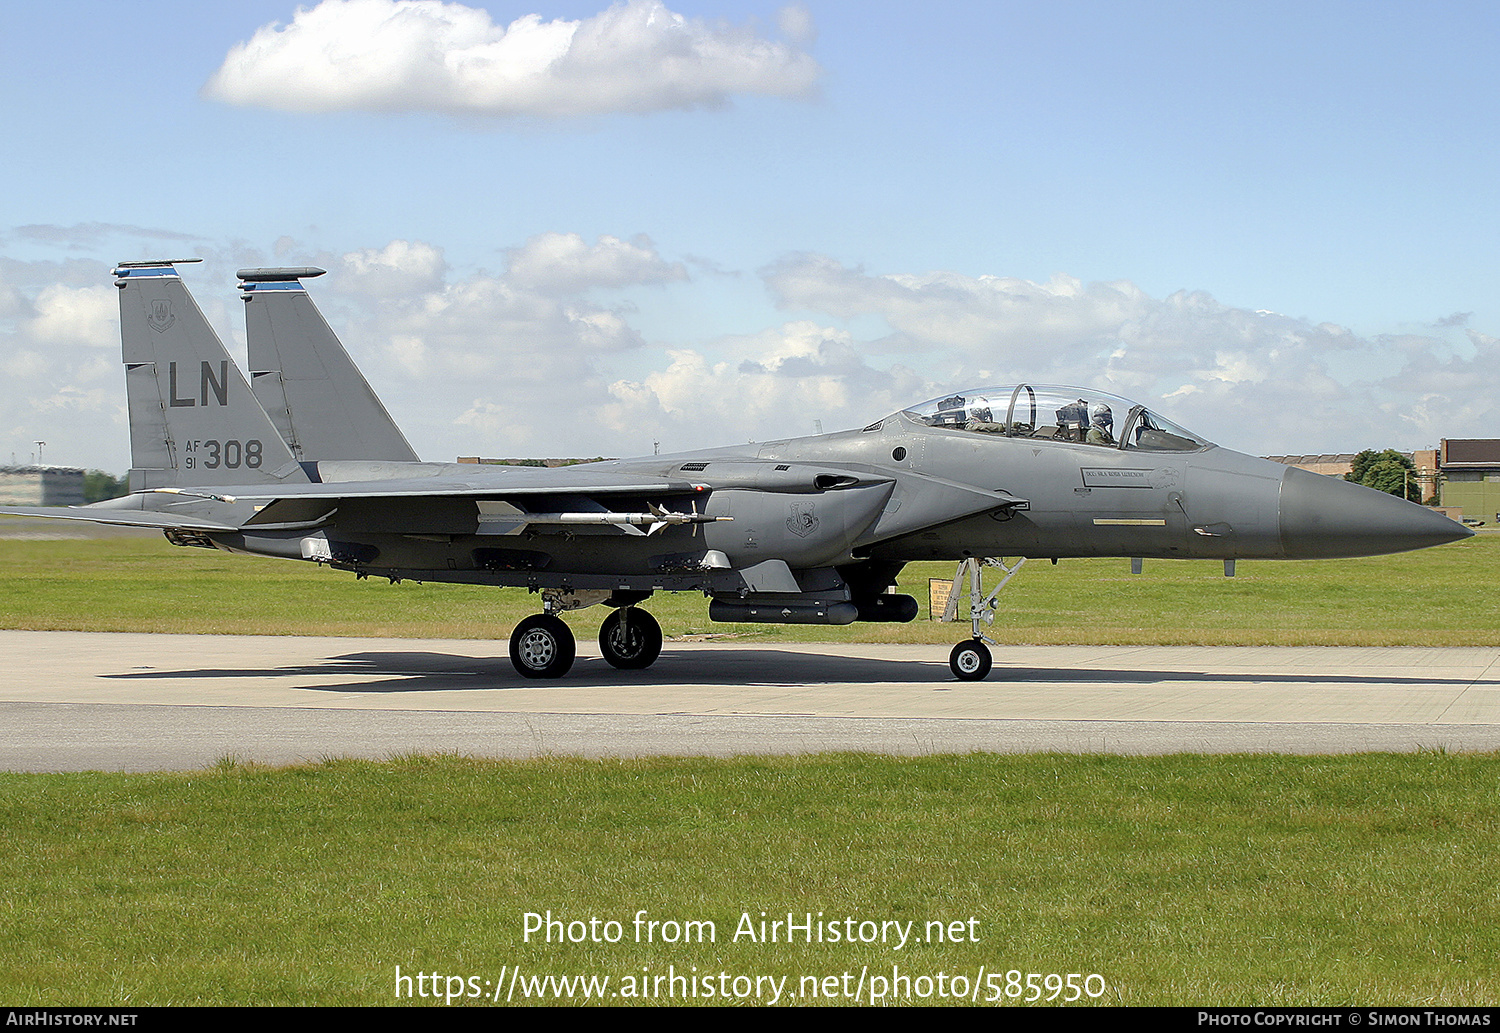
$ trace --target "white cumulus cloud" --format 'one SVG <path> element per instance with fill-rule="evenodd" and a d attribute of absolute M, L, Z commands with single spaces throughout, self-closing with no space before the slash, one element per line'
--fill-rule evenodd
<path fill-rule="evenodd" d="M 55 284 L 41 291 L 35 302 L 35 316 L 28 325 L 29 333 L 38 340 L 55 344 L 79 344 L 96 347 L 110 347 L 118 344 L 119 328 L 118 290 L 108 285 L 78 288 Z"/>
<path fill-rule="evenodd" d="M 523 246 L 508 252 L 508 275 L 513 282 L 525 285 L 542 293 L 561 295 L 579 293 L 594 287 L 619 287 L 665 283 L 688 278 L 682 263 L 667 263 L 655 251 L 649 239 L 643 236 L 627 241 L 608 235 L 601 236 L 596 244 L 590 245 L 578 234 L 550 232 L 534 236 Z"/>
<path fill-rule="evenodd" d="M 348 279 L 345 289 L 384 294 L 402 294 L 434 289 L 442 284 L 447 264 L 440 249 L 419 241 L 394 240 L 381 249 L 368 248 L 344 254 L 343 262 Z"/>
<path fill-rule="evenodd" d="M 246 42 L 235 45 L 203 89 L 206 97 L 228 103 L 293 111 L 426 111 L 504 116 L 560 117 L 722 106 L 739 93 L 801 98 L 812 93 L 821 71 L 815 59 L 791 43 L 763 38 L 750 29 L 683 17 L 656 0 L 628 0 L 587 19 L 546 21 L 532 13 L 502 27 L 483 10 L 438 0 L 325 0 L 314 8 L 298 10 L 290 24 L 264 25 Z M 795 8 L 781 20 L 800 39 L 812 38 L 811 18 Z"/>
<path fill-rule="evenodd" d="M 6 390 L 0 393 L 0 427 L 7 431 L 0 443 L 0 462 L 27 461 L 37 439 L 46 440 L 46 461 L 66 465 L 99 466 L 124 471 L 129 439 L 125 426 L 123 380 L 119 358 L 118 291 L 110 285 L 109 265 L 101 262 L 24 262 L 8 259 L 0 262 L 0 375 L 5 376 Z M 92 281 L 90 286 L 75 287 L 69 281 L 77 277 Z"/>
<path fill-rule="evenodd" d="M 899 363 L 885 370 L 867 362 L 849 332 L 802 319 L 752 335 L 719 340 L 710 348 L 669 350 L 666 365 L 637 380 L 617 380 L 609 385 L 610 403 L 600 408 L 600 420 L 621 434 L 638 437 L 647 427 L 670 451 L 814 433 L 819 420 L 826 432 L 860 426 L 938 392 L 935 384 Z M 728 353 L 736 358 L 717 358 L 709 352 Z"/>

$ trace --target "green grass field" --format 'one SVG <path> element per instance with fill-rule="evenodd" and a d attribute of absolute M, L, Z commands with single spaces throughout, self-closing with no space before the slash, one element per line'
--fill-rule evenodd
<path fill-rule="evenodd" d="M 1500 895 L 1492 859 L 1500 821 L 1500 757 L 1425 754 L 1320 757 L 835 756 L 701 760 L 493 762 L 430 756 L 270 770 L 227 762 L 196 774 L 0 774 L 0 1001 L 22 1005 L 397 1004 L 398 965 L 416 1004 L 488 1002 L 496 991 L 518 1003 L 584 1002 L 583 991 L 526 997 L 535 977 L 608 977 L 602 1001 L 658 1003 L 687 986 L 653 979 L 687 973 L 703 1004 L 705 985 L 766 1002 L 780 979 L 780 1003 L 843 1002 L 863 974 L 862 1003 L 884 978 L 888 1004 L 956 1003 L 957 978 L 983 1002 L 1023 1004 L 1029 972 L 1046 998 L 1049 975 L 1096 975 L 1084 1005 L 1494 1005 L 1500 1001 Z M 1013 583 L 993 637 L 1010 642 L 1494 645 L 1500 638 L 1500 610 L 1489 587 L 1500 570 L 1500 538 L 1483 537 L 1408 556 L 1301 564 L 1243 563 L 1232 580 L 1216 564 L 1152 563 L 1136 578 L 1123 560 L 1030 564 Z M 526 592 L 364 581 L 306 565 L 171 547 L 152 539 L 0 543 L 0 627 L 90 630 L 500 638 L 537 603 Z M 742 915 L 904 923 L 964 929 L 963 943 L 763 943 L 732 938 Z M 703 599 L 683 594 L 651 601 L 668 634 L 953 642 L 964 628 L 930 623 L 821 629 L 707 624 Z M 565 921 L 619 921 L 620 942 L 525 943 L 524 915 L 549 912 Z M 635 943 L 636 913 L 650 920 L 714 922 L 714 943 Z M 904 588 L 925 599 L 926 580 L 952 571 L 930 566 L 909 569 Z M 568 616 L 582 638 L 593 634 L 598 607 Z"/>
<path fill-rule="evenodd" d="M 1127 559 L 1030 562 L 1005 590 L 991 636 L 1002 643 L 1300 645 L 1500 645 L 1500 595 L 1489 589 L 1500 581 L 1500 535 L 1483 536 L 1417 553 L 1353 560 L 1294 562 L 1241 562 L 1235 578 L 1224 578 L 1219 562 L 1148 561 L 1143 575 L 1131 576 Z M 157 538 L 50 542 L 0 539 L 0 627 L 55 630 L 504 639 L 517 620 L 540 609 L 539 598 L 522 590 L 357 579 L 309 564 L 174 547 Z M 951 564 L 914 564 L 903 571 L 901 588 L 925 603 L 922 619 L 907 625 L 856 624 L 846 627 L 712 624 L 705 600 L 697 593 L 661 593 L 647 603 L 669 636 L 716 634 L 776 640 L 951 643 L 963 637 L 963 627 L 926 620 L 928 578 L 952 578 Z M 595 606 L 567 616 L 581 638 L 592 638 L 606 610 Z"/>
<path fill-rule="evenodd" d="M 606 976 L 617 993 L 628 976 L 691 972 L 785 978 L 782 1003 L 810 1003 L 803 978 L 867 974 L 927 976 L 929 996 L 891 997 L 891 1003 L 936 1003 L 939 972 L 1006 998 L 1004 972 L 1098 975 L 1101 1004 L 1495 1004 L 1500 997 L 1500 903 L 1492 851 L 1500 833 L 1499 758 L 1426 753 L 1413 756 L 1140 758 L 983 755 L 902 759 L 856 756 L 713 760 L 483 762 L 439 757 L 273 770 L 226 766 L 198 774 L 1 776 L 0 999 L 16 1004 L 396 1004 L 396 970 L 477 978 L 485 1000 L 517 965 L 524 976 Z M 745 913 L 758 925 L 761 913 L 862 921 L 962 925 L 962 943 L 765 943 L 733 938 Z M 620 942 L 524 942 L 526 912 L 620 924 Z M 649 920 L 714 922 L 714 943 L 636 943 L 632 918 L 643 910 Z"/>

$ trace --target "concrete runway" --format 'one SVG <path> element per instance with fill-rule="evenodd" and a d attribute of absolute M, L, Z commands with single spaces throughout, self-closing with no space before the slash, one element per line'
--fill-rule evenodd
<path fill-rule="evenodd" d="M 1500 749 L 1500 648 L 1004 647 L 986 682 L 953 680 L 942 646 L 667 644 L 657 665 L 645 672 L 616 672 L 586 641 L 568 678 L 542 682 L 521 679 L 510 666 L 505 642 L 105 634 L 0 631 L 0 771 L 197 769 L 227 756 L 272 764 L 440 751 L 493 757 L 691 755 L 860 751 L 895 753 L 1059 751 L 1140 754 L 1176 752 L 1334 752 Z"/>

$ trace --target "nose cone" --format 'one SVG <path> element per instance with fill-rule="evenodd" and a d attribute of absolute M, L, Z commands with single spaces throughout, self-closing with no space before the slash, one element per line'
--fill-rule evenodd
<path fill-rule="evenodd" d="M 1339 479 L 1290 468 L 1282 481 L 1280 507 L 1280 533 L 1284 555 L 1293 559 L 1367 556 L 1413 550 L 1468 538 L 1473 531 L 1437 512 L 1393 496 Z"/>

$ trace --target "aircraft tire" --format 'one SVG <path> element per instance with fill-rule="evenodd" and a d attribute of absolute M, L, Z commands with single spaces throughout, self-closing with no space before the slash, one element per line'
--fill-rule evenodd
<path fill-rule="evenodd" d="M 961 680 L 982 680 L 990 673 L 992 666 L 992 658 L 989 648 L 979 639 L 970 639 L 956 645 L 950 654 L 950 667 L 954 675 Z"/>
<path fill-rule="evenodd" d="M 645 669 L 655 662 L 659 655 L 663 641 L 663 634 L 659 624 L 649 612 L 633 607 L 622 607 L 614 610 L 604 621 L 599 632 L 599 644 L 605 660 L 617 669 L 630 670 Z"/>
<path fill-rule="evenodd" d="M 537 614 L 523 620 L 516 626 L 510 638 L 509 649 L 512 662 L 517 672 L 527 678 L 561 678 L 571 669 L 576 655 L 576 642 L 570 628 L 560 618 L 550 614 Z"/>

